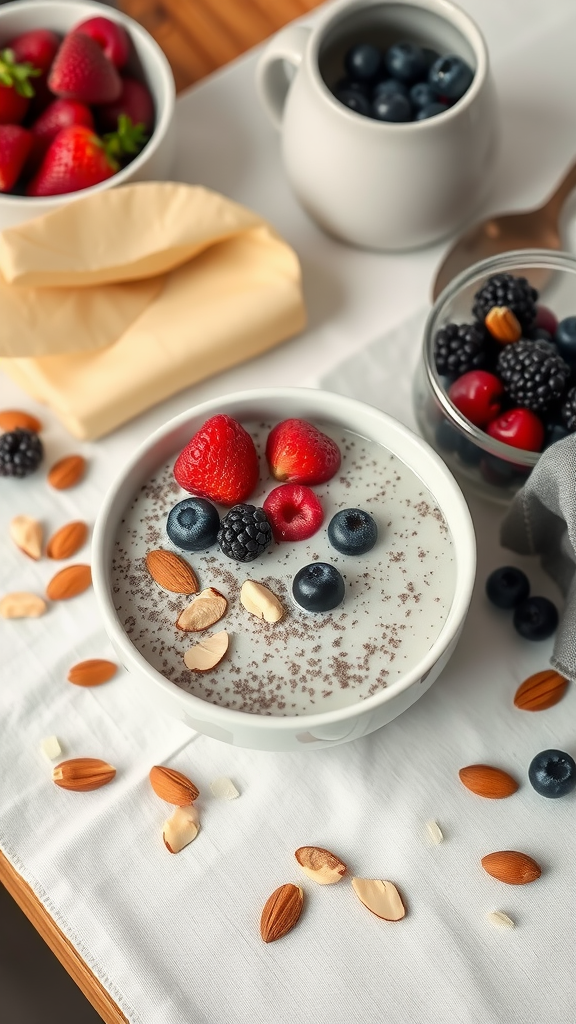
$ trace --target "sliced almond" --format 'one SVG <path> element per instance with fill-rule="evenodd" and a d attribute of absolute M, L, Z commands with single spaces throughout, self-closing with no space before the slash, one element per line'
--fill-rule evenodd
<path fill-rule="evenodd" d="M 49 599 L 54 601 L 70 599 L 84 592 L 91 584 L 91 569 L 89 565 L 83 564 L 74 564 L 59 571 L 48 584 L 46 592 Z"/>
<path fill-rule="evenodd" d="M 530 883 L 540 877 L 541 869 L 537 862 L 527 855 L 517 851 L 499 851 L 483 857 L 481 863 L 485 871 L 493 877 L 507 884 L 518 885 Z"/>
<path fill-rule="evenodd" d="M 496 927 L 508 929 L 515 929 L 515 923 L 504 911 L 494 911 L 487 914 L 487 919 Z"/>
<path fill-rule="evenodd" d="M 32 593 L 24 592 L 15 592 L 5 595 L 0 601 L 0 617 L 7 619 L 36 618 L 44 614 L 47 608 L 46 602 L 40 597 Z"/>
<path fill-rule="evenodd" d="M 50 558 L 56 560 L 61 560 L 73 557 L 84 544 L 88 534 L 88 527 L 83 521 L 72 521 L 62 527 L 54 533 L 48 542 L 46 554 Z"/>
<path fill-rule="evenodd" d="M 70 455 L 63 458 L 53 465 L 49 471 L 47 479 L 49 484 L 54 488 L 60 490 L 64 490 L 76 485 L 84 477 L 86 469 L 86 461 L 81 455 Z"/>
<path fill-rule="evenodd" d="M 179 806 L 186 806 L 191 804 L 199 797 L 199 790 L 185 775 L 173 769 L 163 766 L 155 766 L 150 770 L 149 777 L 153 789 L 157 796 L 169 803 Z"/>
<path fill-rule="evenodd" d="M 485 764 L 476 764 L 462 768 L 459 772 L 459 777 L 464 786 L 477 795 L 489 799 L 503 799 L 515 793 L 518 789 L 518 783 L 507 773 L 500 769 Z"/>
<path fill-rule="evenodd" d="M 535 712 L 545 710 L 557 704 L 563 696 L 568 686 L 568 680 L 553 669 L 547 669 L 530 676 L 522 683 L 516 692 L 514 699 L 514 704 L 518 709 Z"/>
<path fill-rule="evenodd" d="M 151 576 L 162 588 L 174 593 L 189 594 L 195 594 L 198 590 L 198 582 L 192 568 L 179 556 L 172 552 L 162 549 L 156 549 L 146 554 L 146 564 Z"/>
<path fill-rule="evenodd" d="M 60 744 L 56 736 L 50 736 L 41 741 L 40 749 L 45 758 L 50 761 L 53 761 L 61 755 L 62 751 Z"/>
<path fill-rule="evenodd" d="M 346 865 L 336 856 L 326 849 L 310 846 L 298 848 L 295 852 L 295 858 L 306 875 L 313 880 L 322 885 L 337 883 L 346 872 Z"/>
<path fill-rule="evenodd" d="M 35 416 L 20 410 L 4 410 L 0 412 L 0 431 L 5 432 L 11 432 L 18 429 L 28 430 L 34 433 L 40 432 L 42 428 L 41 422 Z"/>
<path fill-rule="evenodd" d="M 211 587 L 199 593 L 194 599 L 180 614 L 176 622 L 176 627 L 184 631 L 201 631 L 207 629 L 221 619 L 226 612 L 228 604 L 227 599 L 218 591 Z"/>
<path fill-rule="evenodd" d="M 117 670 L 117 665 L 109 660 L 101 659 L 88 659 L 75 665 L 69 670 L 67 678 L 69 682 L 82 687 L 90 687 L 100 685 L 110 680 L 115 674 Z"/>
<path fill-rule="evenodd" d="M 275 941 L 288 933 L 296 924 L 301 914 L 303 906 L 303 888 L 290 883 L 281 886 L 274 891 L 266 902 L 261 915 L 260 930 L 263 941 L 267 943 Z"/>
<path fill-rule="evenodd" d="M 233 800 L 238 798 L 240 794 L 232 780 L 226 777 L 221 777 L 214 780 L 210 783 L 210 789 L 214 797 L 220 799 Z"/>
<path fill-rule="evenodd" d="M 112 781 L 116 773 L 116 769 L 102 760 L 90 758 L 77 758 L 62 762 L 53 769 L 52 776 L 53 780 L 59 787 L 73 791 L 81 792 L 94 790 L 103 786 Z"/>
<path fill-rule="evenodd" d="M 430 820 L 426 822 L 426 827 L 427 833 L 431 841 L 434 845 L 438 845 L 444 840 L 444 836 L 440 827 L 435 820 Z"/>
<path fill-rule="evenodd" d="M 192 647 L 184 654 L 184 660 L 186 667 L 194 671 L 205 672 L 215 667 L 222 659 L 228 650 L 229 642 L 229 636 L 225 630 L 208 636 Z"/>
<path fill-rule="evenodd" d="M 241 587 L 240 600 L 246 610 L 259 618 L 271 623 L 279 621 L 284 616 L 284 609 L 280 601 L 272 591 L 263 584 L 250 580 L 246 580 Z"/>
<path fill-rule="evenodd" d="M 165 821 L 163 827 L 163 841 L 169 852 L 175 854 L 179 852 L 195 839 L 199 831 L 199 814 L 194 805 L 177 807 L 170 818 Z"/>
<path fill-rule="evenodd" d="M 22 515 L 12 518 L 10 525 L 10 536 L 18 548 L 29 557 L 35 560 L 41 559 L 42 550 L 43 532 L 42 525 L 35 519 L 28 516 Z"/>
<path fill-rule="evenodd" d="M 382 880 L 358 878 L 354 877 L 352 881 L 352 886 L 359 900 L 376 916 L 387 921 L 398 921 L 405 917 L 406 910 L 396 886 L 392 882 Z"/>

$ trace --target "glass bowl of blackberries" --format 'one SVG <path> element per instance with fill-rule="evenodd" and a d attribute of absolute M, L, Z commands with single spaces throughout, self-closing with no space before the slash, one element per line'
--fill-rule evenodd
<path fill-rule="evenodd" d="M 422 355 L 414 379 L 414 408 L 419 427 L 426 440 L 436 449 L 465 489 L 506 504 L 526 480 L 544 450 L 576 431 L 576 257 L 568 253 L 530 249 L 510 252 L 478 262 L 455 278 L 437 299 L 426 321 Z"/>

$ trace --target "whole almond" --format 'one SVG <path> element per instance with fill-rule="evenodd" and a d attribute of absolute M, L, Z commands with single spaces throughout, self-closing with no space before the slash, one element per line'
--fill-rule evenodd
<path fill-rule="evenodd" d="M 48 598 L 54 601 L 70 599 L 84 592 L 91 584 L 91 570 L 89 565 L 81 564 L 76 564 L 67 567 L 56 573 L 49 583 L 46 591 Z"/>
<path fill-rule="evenodd" d="M 498 851 L 483 857 L 481 863 L 485 871 L 493 877 L 507 884 L 516 885 L 527 884 L 537 879 L 541 874 L 541 869 L 537 862 L 527 855 L 516 851 Z"/>
<path fill-rule="evenodd" d="M 218 591 L 211 587 L 199 593 L 194 599 L 180 614 L 176 622 L 177 628 L 184 631 L 203 631 L 221 619 L 226 612 L 228 604 L 227 599 Z"/>
<path fill-rule="evenodd" d="M 199 815 L 195 806 L 178 806 L 169 819 L 164 822 L 163 829 L 163 841 L 170 853 L 175 854 L 179 852 L 195 839 L 199 831 Z"/>
<path fill-rule="evenodd" d="M 278 622 L 283 616 L 284 609 L 280 601 L 272 591 L 263 584 L 247 579 L 242 585 L 240 593 L 240 600 L 244 608 L 253 615 L 270 623 Z"/>
<path fill-rule="evenodd" d="M 40 560 L 42 551 L 43 532 L 42 525 L 35 519 L 31 517 L 22 515 L 12 518 L 10 525 L 10 536 L 18 548 L 26 555 L 34 560 Z"/>
<path fill-rule="evenodd" d="M 146 565 L 153 579 L 164 589 L 174 593 L 189 594 L 195 594 L 198 590 L 198 582 L 192 568 L 179 556 L 172 552 L 162 549 L 157 549 L 149 552 L 146 556 Z"/>
<path fill-rule="evenodd" d="M 267 900 L 262 912 L 260 926 L 260 931 L 263 941 L 267 943 L 275 941 L 288 933 L 296 924 L 301 914 L 303 906 L 303 891 L 300 887 L 288 882 L 276 889 Z"/>
<path fill-rule="evenodd" d="M 72 487 L 79 483 L 84 476 L 86 468 L 86 461 L 81 455 L 70 455 L 63 458 L 54 464 L 49 471 L 47 479 L 49 484 L 55 489 L 62 490 Z"/>
<path fill-rule="evenodd" d="M 41 422 L 35 416 L 20 410 L 4 410 L 0 412 L 0 431 L 5 432 L 10 432 L 19 429 L 27 430 L 36 433 L 40 432 L 42 428 Z"/>
<path fill-rule="evenodd" d="M 45 613 L 47 607 L 46 603 L 42 598 L 35 594 L 27 592 L 14 592 L 6 595 L 0 599 L 0 617 L 7 619 L 34 618 L 39 617 Z"/>
<path fill-rule="evenodd" d="M 515 706 L 520 709 L 533 712 L 547 709 L 558 703 L 564 695 L 568 685 L 568 680 L 553 669 L 548 669 L 531 675 L 523 682 L 516 692 L 514 699 Z"/>
<path fill-rule="evenodd" d="M 465 787 L 477 795 L 489 799 L 502 799 L 510 796 L 518 790 L 518 783 L 507 773 L 497 768 L 483 764 L 476 764 L 460 769 L 459 776 L 461 781 Z"/>
<path fill-rule="evenodd" d="M 298 848 L 295 852 L 295 858 L 306 875 L 313 880 L 320 884 L 333 884 L 341 880 L 346 871 L 346 865 L 337 857 L 326 849 L 310 846 Z"/>
<path fill-rule="evenodd" d="M 48 542 L 46 554 L 50 558 L 56 560 L 61 560 L 70 558 L 82 547 L 86 540 L 88 533 L 88 527 L 83 521 L 72 521 L 62 527 L 54 533 Z"/>
<path fill-rule="evenodd" d="M 75 665 L 69 670 L 67 678 L 69 682 L 82 687 L 90 687 L 100 685 L 110 680 L 115 674 L 117 670 L 117 665 L 109 660 L 101 659 L 88 659 Z"/>
<path fill-rule="evenodd" d="M 522 328 L 517 318 L 511 308 L 495 306 L 490 309 L 484 320 L 485 325 L 491 336 L 501 343 L 506 344 L 517 342 L 522 337 Z"/>
<path fill-rule="evenodd" d="M 397 888 L 392 882 L 383 880 L 358 878 L 354 877 L 352 881 L 353 890 L 358 898 L 375 916 L 388 921 L 399 921 L 406 915 L 406 909 Z"/>
<path fill-rule="evenodd" d="M 102 787 L 111 781 L 116 773 L 116 769 L 102 760 L 91 758 L 77 758 L 62 762 L 53 769 L 52 776 L 54 782 L 60 787 L 68 790 L 80 792 L 90 791 Z"/>
<path fill-rule="evenodd" d="M 229 643 L 228 633 L 224 630 L 206 637 L 187 651 L 184 656 L 184 660 L 186 667 L 194 671 L 204 672 L 214 668 L 222 659 L 227 651 Z"/>
<path fill-rule="evenodd" d="M 163 766 L 155 766 L 150 770 L 149 777 L 153 789 L 157 796 L 169 803 L 179 806 L 186 806 L 191 804 L 199 797 L 199 790 L 185 775 L 173 769 Z"/>

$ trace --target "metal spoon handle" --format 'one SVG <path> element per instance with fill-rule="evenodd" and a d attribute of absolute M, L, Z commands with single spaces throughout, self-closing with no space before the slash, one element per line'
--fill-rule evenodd
<path fill-rule="evenodd" d="M 552 195 L 541 208 L 542 212 L 546 211 L 551 220 L 556 221 L 560 213 L 562 206 L 572 191 L 576 186 L 576 161 L 568 171 L 561 181 Z"/>

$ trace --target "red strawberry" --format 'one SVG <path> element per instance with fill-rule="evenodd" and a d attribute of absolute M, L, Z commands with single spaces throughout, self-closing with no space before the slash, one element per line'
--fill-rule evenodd
<path fill-rule="evenodd" d="M 17 181 L 32 146 L 32 136 L 30 132 L 17 125 L 0 125 L 0 192 L 5 192 L 11 189 Z"/>
<path fill-rule="evenodd" d="M 28 62 L 45 74 L 49 70 L 60 44 L 60 38 L 57 33 L 47 29 L 36 29 L 21 34 L 10 41 L 7 45 L 13 52 L 17 62 Z"/>
<path fill-rule="evenodd" d="M 30 63 L 18 63 L 12 50 L 8 49 L 0 50 L 0 124 L 17 124 L 22 121 L 26 113 L 30 102 L 30 98 L 34 96 L 34 88 L 30 80 L 41 75 L 41 71 L 32 67 Z"/>
<path fill-rule="evenodd" d="M 32 157 L 36 165 L 40 162 L 52 141 L 62 129 L 75 125 L 82 125 L 90 129 L 94 129 L 94 121 L 90 109 L 85 105 L 73 100 L 57 99 L 49 105 L 31 127 L 31 131 L 34 138 Z"/>
<path fill-rule="evenodd" d="M 287 419 L 274 427 L 268 436 L 266 454 L 271 474 L 278 480 L 311 485 L 322 483 L 332 478 L 339 469 L 341 462 L 340 450 L 335 442 L 307 421 L 299 419 Z"/>
<path fill-rule="evenodd" d="M 90 37 L 81 33 L 72 33 L 64 39 L 54 60 L 48 79 L 49 88 L 56 95 L 62 98 L 73 99 L 89 104 L 99 104 L 111 102 L 120 96 L 122 86 L 120 77 L 115 67 L 105 55 L 100 46 Z"/>
<path fill-rule="evenodd" d="M 81 125 L 73 125 L 60 131 L 49 147 L 36 174 L 27 187 L 26 194 L 30 196 L 46 196 L 74 192 L 94 185 L 112 176 L 119 168 L 119 164 L 109 156 L 104 142 L 90 129 Z"/>
<path fill-rule="evenodd" d="M 150 92 L 142 82 L 132 78 L 124 78 L 122 82 L 122 91 L 119 98 L 113 102 L 99 107 L 97 111 L 97 117 L 100 128 L 104 131 L 113 131 L 117 129 L 119 116 L 123 114 L 129 117 L 134 125 L 143 124 L 147 133 L 151 132 L 154 122 L 154 106 Z"/>
<path fill-rule="evenodd" d="M 84 34 L 92 38 L 102 49 L 107 58 L 114 64 L 116 68 L 121 69 L 127 63 L 130 51 L 130 42 L 128 34 L 122 25 L 105 17 L 97 16 L 85 21 L 74 27 L 70 32 Z"/>
<path fill-rule="evenodd" d="M 263 507 L 269 518 L 276 541 L 296 541 L 310 538 L 320 527 L 324 518 L 322 506 L 316 494 L 308 487 L 297 484 L 284 484 L 272 490 L 263 503 Z"/>
<path fill-rule="evenodd" d="M 259 472 L 258 458 L 252 438 L 236 420 L 225 414 L 219 414 L 209 419 L 192 438 L 177 458 L 174 468 L 174 476 L 180 486 L 190 492 L 227 506 L 244 502 L 250 495 L 258 482 Z"/>

